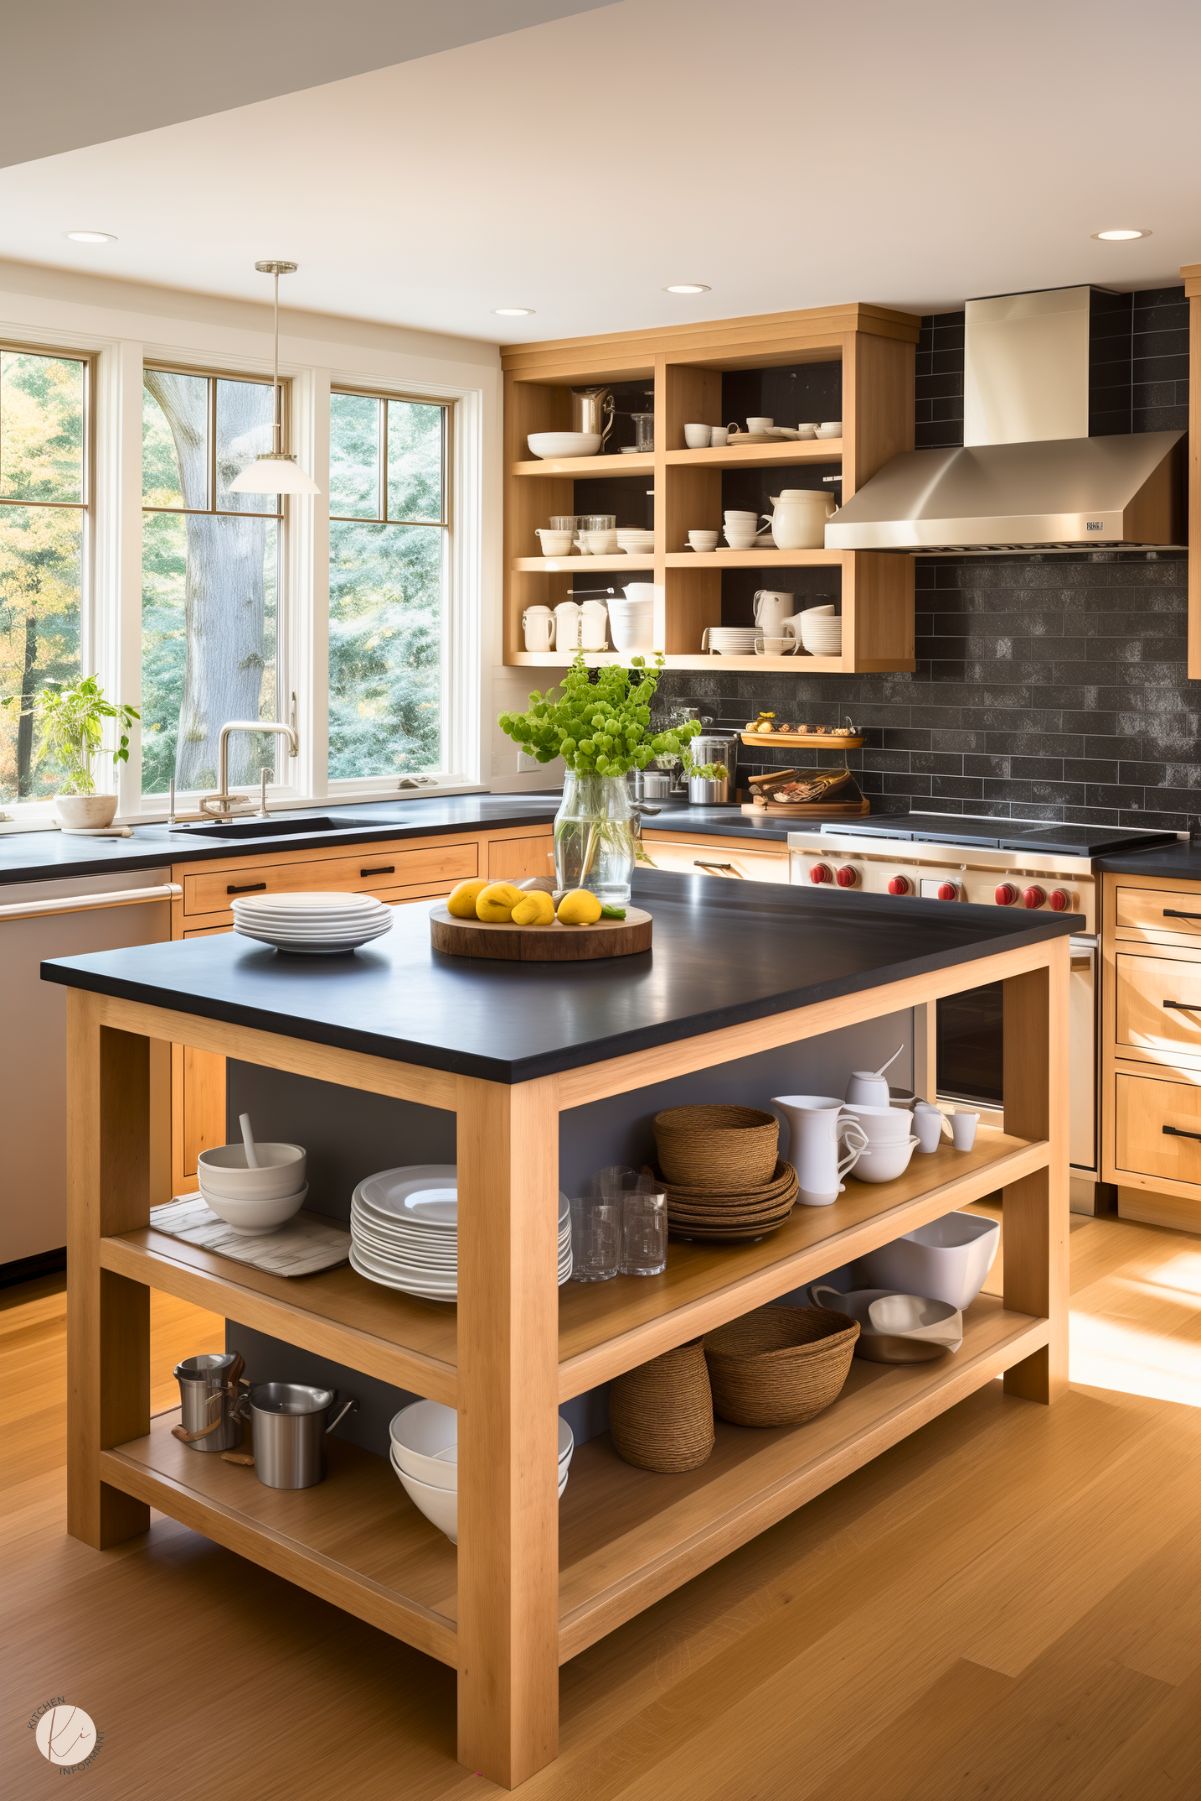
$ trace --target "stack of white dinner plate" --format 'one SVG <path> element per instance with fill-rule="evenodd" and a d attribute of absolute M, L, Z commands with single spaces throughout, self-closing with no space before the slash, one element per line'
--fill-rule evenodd
<path fill-rule="evenodd" d="M 327 955 L 351 951 L 392 929 L 393 909 L 370 895 L 358 893 L 308 892 L 293 894 L 267 894 L 236 898 L 232 903 L 235 932 L 284 951 L 309 955 Z"/>
<path fill-rule="evenodd" d="M 360 1275 L 379 1284 L 428 1299 L 453 1302 L 457 1299 L 457 1234 L 458 1214 L 457 1171 L 455 1165 L 416 1165 L 382 1171 L 361 1181 L 352 1194 L 350 1264 Z M 572 1262 L 569 1203 L 561 1194 L 558 1219 L 558 1281 L 561 1286 L 572 1276 Z"/>

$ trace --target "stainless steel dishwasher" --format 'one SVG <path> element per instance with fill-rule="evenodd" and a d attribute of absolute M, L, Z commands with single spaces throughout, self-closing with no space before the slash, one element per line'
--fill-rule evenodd
<path fill-rule="evenodd" d="M 66 1177 L 65 990 L 40 980 L 42 960 L 170 939 L 170 898 L 177 891 L 161 871 L 149 870 L 0 886 L 0 1278 L 17 1273 L 4 1267 L 60 1251 L 66 1237 Z"/>

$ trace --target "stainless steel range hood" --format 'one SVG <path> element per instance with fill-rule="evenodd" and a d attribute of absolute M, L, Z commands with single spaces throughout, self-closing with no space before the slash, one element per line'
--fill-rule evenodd
<path fill-rule="evenodd" d="M 1100 548 L 1184 548 L 1184 432 L 1167 431 L 1089 436 L 1090 370 L 1098 367 L 1090 352 L 1093 291 L 1077 288 L 969 302 L 966 311 L 964 447 L 903 453 L 867 482 L 827 524 L 826 543 L 829 548 L 991 554 L 1019 551 L 1075 551 Z"/>

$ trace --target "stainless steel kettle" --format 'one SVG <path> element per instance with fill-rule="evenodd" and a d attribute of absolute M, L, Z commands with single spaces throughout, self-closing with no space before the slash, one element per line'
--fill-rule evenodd
<path fill-rule="evenodd" d="M 572 401 L 572 429 L 577 432 L 600 433 L 602 449 L 613 428 L 615 412 L 615 399 L 611 390 L 603 386 L 586 388 L 575 388 L 571 389 Z"/>

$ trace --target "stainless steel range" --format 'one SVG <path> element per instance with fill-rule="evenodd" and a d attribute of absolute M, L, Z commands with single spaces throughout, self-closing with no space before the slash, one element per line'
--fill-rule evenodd
<path fill-rule="evenodd" d="M 1097 1076 L 1098 1036 L 1097 934 L 1098 908 L 1094 860 L 1112 851 L 1128 851 L 1173 841 L 1177 834 L 1071 824 L 1055 824 L 912 812 L 807 828 L 789 833 L 790 881 L 894 896 L 900 906 L 914 898 L 1080 914 L 1084 928 L 1071 939 L 1070 1058 L 1070 1149 L 1073 1210 L 1090 1213 L 1097 1211 L 1098 1165 Z M 934 1021 L 915 1019 L 915 1061 L 920 1086 L 950 1101 L 968 1101 L 1002 1117 L 1002 1033 L 1000 989 L 993 985 L 939 1002 Z"/>

